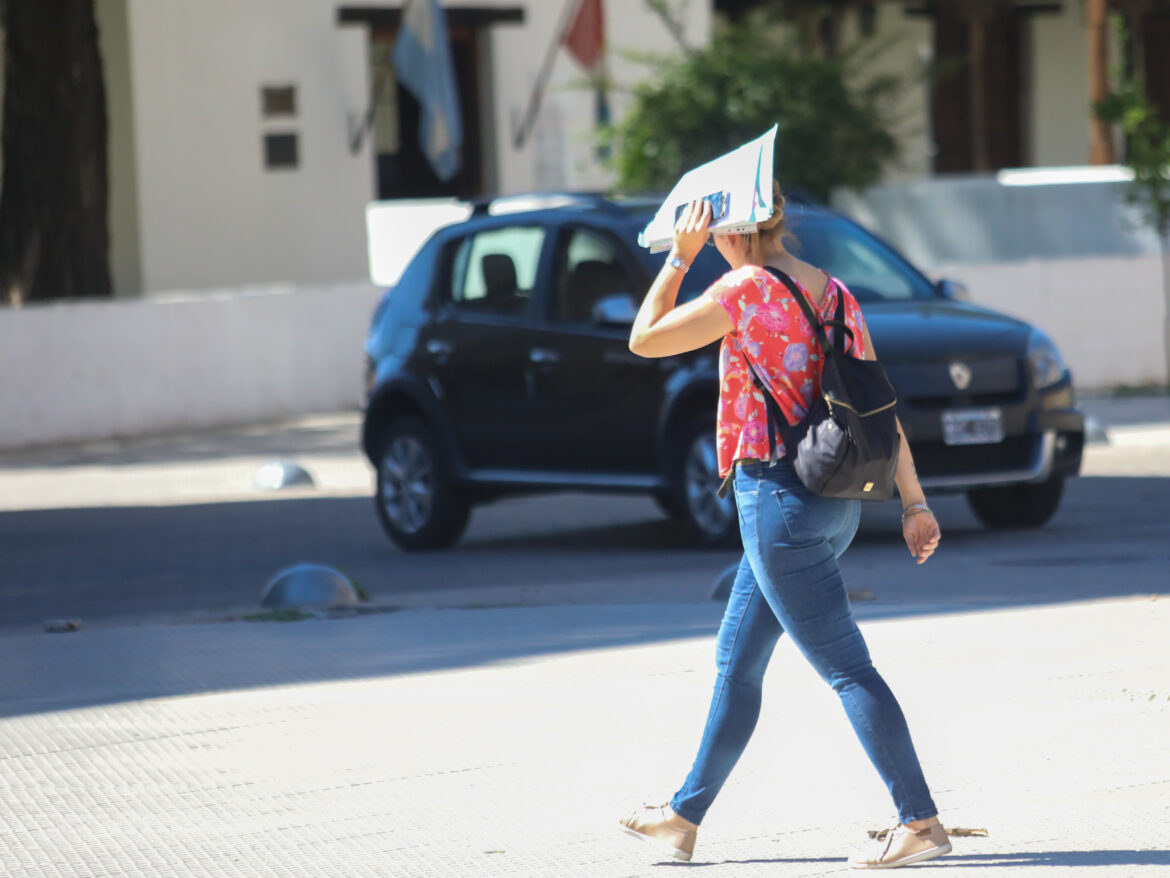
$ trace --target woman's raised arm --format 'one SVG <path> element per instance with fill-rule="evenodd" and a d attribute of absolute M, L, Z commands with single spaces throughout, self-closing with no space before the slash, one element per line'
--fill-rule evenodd
<path fill-rule="evenodd" d="M 720 304 L 706 295 L 677 308 L 675 304 L 682 278 L 706 241 L 711 206 L 705 201 L 690 203 L 676 223 L 672 250 L 642 303 L 631 330 L 629 348 L 633 353 L 650 358 L 670 356 L 703 347 L 719 339 L 733 329 L 731 319 Z"/>

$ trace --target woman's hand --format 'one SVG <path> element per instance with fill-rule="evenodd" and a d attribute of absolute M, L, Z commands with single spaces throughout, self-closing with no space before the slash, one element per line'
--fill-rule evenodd
<path fill-rule="evenodd" d="M 911 555 L 915 557 L 918 564 L 924 563 L 934 552 L 940 542 L 940 531 L 938 523 L 930 509 L 916 509 L 903 518 L 903 534 Z"/>
<path fill-rule="evenodd" d="M 691 264 L 706 242 L 711 214 L 711 204 L 705 200 L 691 201 L 681 212 L 674 228 L 673 253 L 687 265 Z"/>

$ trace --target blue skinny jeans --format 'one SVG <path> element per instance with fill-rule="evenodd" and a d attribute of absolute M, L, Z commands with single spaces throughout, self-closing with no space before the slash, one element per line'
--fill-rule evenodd
<path fill-rule="evenodd" d="M 738 465 L 734 483 L 744 552 L 717 638 L 717 679 L 699 750 L 690 774 L 670 803 L 675 813 L 696 824 L 700 823 L 742 753 L 756 725 L 760 711 L 763 675 L 780 636 L 785 631 L 819 674 L 836 691 L 862 745 L 893 798 L 901 823 L 925 819 L 937 814 L 913 746 L 905 718 L 895 698 L 873 666 L 863 638 L 853 617 L 838 561 L 857 530 L 861 503 L 815 496 L 800 481 L 790 464 L 782 459 L 772 466 L 752 460 Z"/>

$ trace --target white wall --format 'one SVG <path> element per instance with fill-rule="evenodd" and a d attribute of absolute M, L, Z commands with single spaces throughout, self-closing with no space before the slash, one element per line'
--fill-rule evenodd
<path fill-rule="evenodd" d="M 1078 387 L 1102 388 L 1125 384 L 1167 384 L 1169 315 L 1165 306 L 1170 273 L 1163 279 L 1161 247 L 1156 233 L 1142 225 L 1136 209 L 1125 203 L 1125 184 L 1115 182 L 1031 183 L 1055 172 L 1043 169 L 1021 173 L 939 178 L 875 187 L 864 193 L 840 192 L 834 194 L 833 205 L 891 242 L 926 273 L 934 277 L 953 277 L 969 284 L 975 302 L 1020 317 L 1051 333 L 1070 363 Z M 1117 173 L 1118 168 L 1072 168 L 1059 170 L 1084 178 Z"/>
<path fill-rule="evenodd" d="M 1125 169 L 1113 166 L 1025 171 L 983 175 L 956 175 L 874 187 L 862 193 L 841 190 L 833 194 L 833 205 L 897 245 L 917 265 L 928 272 L 943 264 L 1018 262 L 1036 258 L 1059 259 L 1090 256 L 1151 255 L 1161 251 L 1157 235 L 1142 223 L 1140 211 L 1125 201 L 1127 184 L 1102 178 L 1122 176 Z M 1058 172 L 1077 178 L 1079 182 L 1042 182 L 1045 176 Z"/>
<path fill-rule="evenodd" d="M 1022 319 L 1044 330 L 1053 338 L 1070 367 L 1077 389 L 1104 389 L 1123 385 L 1169 385 L 1165 329 L 1168 316 L 1163 289 L 1162 263 L 1159 255 L 1040 260 L 994 264 L 945 264 L 939 267 L 939 275 L 964 281 L 971 291 L 972 301 Z"/>
<path fill-rule="evenodd" d="M 148 291 L 292 280 L 301 284 L 363 278 L 366 268 L 363 207 L 373 194 L 373 168 L 368 146 L 351 155 L 347 135 L 347 113 L 363 111 L 367 103 L 366 35 L 362 28 L 337 27 L 335 0 L 204 0 L 198 3 L 151 0 L 128 0 L 129 16 L 142 285 Z M 296 170 L 264 170 L 262 141 L 264 131 L 295 131 L 299 136 L 300 164 Z M 261 86 L 295 84 L 298 113 L 294 119 L 265 121 L 261 115 Z"/>
<path fill-rule="evenodd" d="M 301 289 L 262 288 L 155 297 L 134 301 L 37 305 L 0 310 L 0 372 L 13 379 L 0 383 L 0 449 L 249 423 L 356 407 L 362 396 L 362 344 L 380 289 L 355 285 Z M 1077 386 L 1082 389 L 1167 382 L 1163 327 L 1167 312 L 1161 294 L 1161 264 L 1156 256 L 941 266 L 941 273 L 967 282 L 974 301 L 1029 321 L 1052 334 L 1072 369 Z M 1103 330 L 1102 309 L 1111 309 L 1109 326 Z"/>
<path fill-rule="evenodd" d="M 295 290 L 267 288 L 165 296 L 133 301 L 39 305 L 0 310 L 0 372 L 10 379 L 0 383 L 0 449 L 264 421 L 309 413 L 356 408 L 362 398 L 362 343 L 380 291 L 366 284 Z"/>
<path fill-rule="evenodd" d="M 1079 3 L 1067 4 L 1061 14 L 1044 14 L 1033 16 L 1030 27 L 1033 52 L 1030 73 L 1032 82 L 1030 107 L 1031 163 L 1037 165 L 1080 165 L 1088 160 L 1089 135 L 1088 112 L 1088 78 L 1086 36 L 1084 15 Z"/>

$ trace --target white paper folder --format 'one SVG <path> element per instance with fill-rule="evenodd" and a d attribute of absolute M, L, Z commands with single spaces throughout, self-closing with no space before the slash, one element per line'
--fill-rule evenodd
<path fill-rule="evenodd" d="M 712 230 L 741 233 L 755 231 L 757 223 L 771 216 L 773 207 L 772 192 L 774 145 L 778 126 L 774 125 L 766 134 L 722 156 L 689 171 L 681 177 L 646 228 L 639 234 L 639 244 L 655 252 L 671 247 L 677 213 L 689 202 L 700 199 L 709 199 L 713 206 Z"/>

